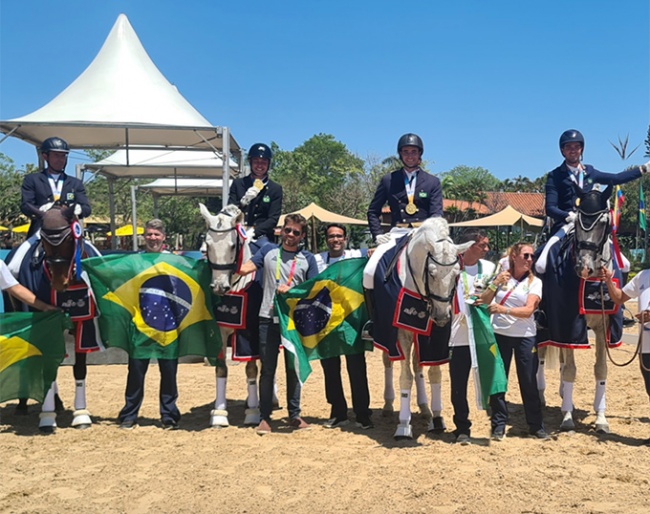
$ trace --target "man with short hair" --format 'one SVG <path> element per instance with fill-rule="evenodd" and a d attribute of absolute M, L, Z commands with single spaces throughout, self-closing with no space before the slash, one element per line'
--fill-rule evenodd
<path fill-rule="evenodd" d="M 450 341 L 449 345 L 451 349 L 449 368 L 451 387 L 451 400 L 454 411 L 453 421 L 456 427 L 454 433 L 456 437 L 456 442 L 465 445 L 470 443 L 470 436 L 469 405 L 467 399 L 468 382 L 472 363 L 471 359 L 469 326 L 467 319 L 469 313 L 466 306 L 471 303 L 478 304 L 480 295 L 485 287 L 486 283 L 494 273 L 496 264 L 483 259 L 489 250 L 489 240 L 486 234 L 479 230 L 471 230 L 461 235 L 458 245 L 472 240 L 476 242 L 462 254 L 463 268 L 458 279 L 458 284 L 456 292 L 456 301 L 459 311 L 453 316 Z"/>
<path fill-rule="evenodd" d="M 24 177 L 21 190 L 21 211 L 32 221 L 26 238 L 33 236 L 41 226 L 41 220 L 44 213 L 57 201 L 68 206 L 75 205 L 75 214 L 82 218 L 87 217 L 91 214 L 91 208 L 82 181 L 65 173 L 69 151 L 68 143 L 59 137 L 50 137 L 41 144 L 41 153 L 47 167 L 41 172 L 28 174 Z"/>
<path fill-rule="evenodd" d="M 181 415 L 176 403 L 178 396 L 177 379 L 178 359 L 166 359 L 158 358 L 157 361 L 161 376 L 159 398 L 159 405 L 163 429 L 168 430 L 177 430 Z M 139 359 L 129 357 L 127 382 L 125 394 L 125 405 L 119 414 L 120 428 L 125 429 L 131 429 L 136 426 L 138 413 L 143 401 L 145 377 L 149 366 L 150 359 Z M 163 245 L 166 238 L 165 224 L 159 219 L 152 219 L 146 223 L 144 232 L 145 244 L 144 253 L 170 253 L 163 250 Z M 161 311 L 161 316 L 165 315 Z"/>
<path fill-rule="evenodd" d="M 352 401 L 358 427 L 365 429 L 372 428 L 369 391 L 368 385 L 365 352 L 345 356 L 352 397 Z M 348 406 L 344 394 L 341 376 L 341 359 L 337 356 L 320 360 L 323 369 L 327 402 L 331 405 L 330 418 L 324 425 L 325 428 L 332 428 L 341 427 L 349 424 L 348 413 Z M 360 250 L 346 249 L 348 240 L 345 226 L 336 223 L 332 223 L 326 226 L 326 243 L 329 251 L 319 253 L 315 257 L 319 273 L 323 271 L 330 265 L 343 259 L 367 257 L 367 250 Z"/>
<path fill-rule="evenodd" d="M 253 254 L 268 242 L 275 242 L 274 230 L 278 223 L 282 209 L 283 190 L 281 186 L 269 178 L 269 172 L 272 162 L 272 151 L 266 144 L 256 143 L 249 148 L 248 157 L 251 171 L 250 175 L 235 179 L 231 185 L 228 204 L 238 204 L 246 216 L 244 221 L 251 243 L 251 250 Z"/>
<path fill-rule="evenodd" d="M 276 293 L 285 293 L 293 286 L 312 278 L 318 274 L 318 269 L 313 255 L 305 250 L 300 250 L 299 245 L 306 235 L 307 220 L 299 214 L 287 214 L 281 232 L 282 242 L 280 246 L 270 243 L 261 248 L 251 259 L 242 265 L 239 274 L 244 275 L 263 269 L 263 297 L 260 310 L 259 345 L 261 368 L 259 384 L 260 412 L 262 419 L 257 428 L 257 433 L 262 435 L 272 432 L 270 424 L 273 403 L 274 381 L 281 339 L 279 321 L 274 310 L 274 300 Z M 287 387 L 287 401 L 291 427 L 298 429 L 304 429 L 310 427 L 300 416 L 300 406 L 301 386 L 294 368 L 290 365 L 285 352 L 285 360 Z"/>

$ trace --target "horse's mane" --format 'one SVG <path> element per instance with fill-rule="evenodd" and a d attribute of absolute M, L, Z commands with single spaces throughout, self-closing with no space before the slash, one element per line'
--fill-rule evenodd
<path fill-rule="evenodd" d="M 445 218 L 439 217 L 435 217 L 426 219 L 416 231 L 413 240 L 423 238 L 425 241 L 418 241 L 418 245 L 424 243 L 424 245 L 429 252 L 435 252 L 435 244 L 441 240 L 449 240 L 449 227 Z M 450 262 L 455 255 L 453 245 L 442 245 L 443 256 L 446 258 L 449 257 Z"/>

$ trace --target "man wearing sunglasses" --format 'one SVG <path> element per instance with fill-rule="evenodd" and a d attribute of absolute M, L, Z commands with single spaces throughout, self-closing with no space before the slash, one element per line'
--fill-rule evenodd
<path fill-rule="evenodd" d="M 263 270 L 263 297 L 259 315 L 259 350 L 261 365 L 259 389 L 261 421 L 257 428 L 257 433 L 261 435 L 270 433 L 272 429 L 270 425 L 274 390 L 274 381 L 281 339 L 279 321 L 274 311 L 274 299 L 276 293 L 285 293 L 292 287 L 318 275 L 318 268 L 313 255 L 305 250 L 300 250 L 299 246 L 306 234 L 307 220 L 299 214 L 287 214 L 281 232 L 282 242 L 280 246 L 270 243 L 263 247 L 248 261 L 242 265 L 239 274 L 246 275 L 258 270 Z M 287 361 L 287 355 L 285 351 L 285 360 L 287 391 L 287 402 L 291 426 L 296 429 L 304 429 L 310 427 L 300 416 L 300 406 L 301 386 L 294 368 Z"/>
<path fill-rule="evenodd" d="M 355 413 L 357 426 L 363 429 L 368 429 L 372 428 L 369 392 L 365 352 L 345 356 L 352 398 L 353 408 Z M 331 405 L 330 418 L 324 425 L 325 428 L 335 428 L 349 425 L 348 408 L 343 389 L 341 374 L 341 360 L 338 356 L 320 360 L 323 369 L 327 402 Z M 329 251 L 319 253 L 315 257 L 319 272 L 323 271 L 330 265 L 343 259 L 367 257 L 367 250 L 351 249 L 346 249 L 348 240 L 345 226 L 335 223 L 331 223 L 326 228 L 326 243 Z"/>
<path fill-rule="evenodd" d="M 272 151 L 266 144 L 256 143 L 248 150 L 248 158 L 251 171 L 250 175 L 234 180 L 230 188 L 229 203 L 239 205 L 245 216 L 245 222 L 251 243 L 251 250 L 253 254 L 267 243 L 275 241 L 274 230 L 278 223 L 282 209 L 283 191 L 280 185 L 269 179 L 269 172 L 272 162 Z"/>

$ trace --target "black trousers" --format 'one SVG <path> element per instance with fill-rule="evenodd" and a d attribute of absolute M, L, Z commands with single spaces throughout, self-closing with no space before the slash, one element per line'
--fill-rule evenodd
<path fill-rule="evenodd" d="M 469 405 L 467 399 L 467 393 L 469 376 L 471 369 L 471 356 L 469 346 L 456 346 L 451 348 L 451 356 L 449 366 L 451 389 L 451 400 L 454 411 L 453 421 L 455 425 L 456 429 L 453 433 L 457 436 L 461 434 L 470 435 L 471 422 L 469 420 Z"/>
<path fill-rule="evenodd" d="M 524 408 L 525 415 L 531 434 L 543 428 L 542 406 L 537 387 L 536 376 L 539 361 L 535 343 L 535 336 L 529 337 L 511 337 L 495 334 L 496 341 L 504 364 L 506 375 L 509 375 L 510 364 L 514 356 L 519 386 Z M 490 406 L 492 411 L 491 422 L 492 430 L 505 428 L 508 417 L 508 413 L 505 393 L 498 393 L 490 397 Z"/>
<path fill-rule="evenodd" d="M 357 418 L 368 418 L 371 414 L 369 407 L 370 402 L 365 352 L 358 354 L 345 356 L 347 369 L 351 390 L 353 409 Z M 320 360 L 324 373 L 326 397 L 327 401 L 331 406 L 330 417 L 340 419 L 348 419 L 348 407 L 344 393 L 341 374 L 341 357 L 336 357 Z"/>
<path fill-rule="evenodd" d="M 135 359 L 129 358 L 127 383 L 125 395 L 125 405 L 119 415 L 120 422 L 137 420 L 139 410 L 143 402 L 145 377 L 149 366 L 149 359 Z M 169 421 L 178 422 L 181 416 L 176 404 L 178 396 L 177 379 L 178 359 L 158 359 L 158 365 L 161 375 L 159 396 L 160 412 L 162 422 Z"/>

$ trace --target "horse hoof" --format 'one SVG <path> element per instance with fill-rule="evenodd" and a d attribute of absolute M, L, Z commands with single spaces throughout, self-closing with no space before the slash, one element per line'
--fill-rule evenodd
<path fill-rule="evenodd" d="M 394 409 L 392 403 L 386 402 L 383 407 L 382 410 L 382 416 L 386 417 L 390 417 L 394 414 Z"/>
<path fill-rule="evenodd" d="M 563 431 L 570 431 L 575 430 L 575 424 L 572 418 L 572 416 L 571 412 L 567 412 L 565 415 L 563 420 L 560 426 L 560 430 Z"/>
<path fill-rule="evenodd" d="M 71 424 L 72 427 L 78 429 L 86 429 L 92 427 L 92 421 L 90 417 L 90 412 L 85 409 L 80 409 L 73 412 L 73 420 Z"/>
<path fill-rule="evenodd" d="M 228 418 L 227 417 L 228 413 L 224 410 L 217 410 L 215 409 L 211 411 L 210 426 L 214 428 L 224 428 L 229 426 Z"/>
<path fill-rule="evenodd" d="M 596 424 L 595 427 L 596 433 L 601 434 L 608 434 L 610 433 L 610 429 L 608 424 L 607 423 L 601 424 L 603 423 L 599 424 Z"/>
<path fill-rule="evenodd" d="M 410 424 L 402 425 L 404 424 L 399 424 L 394 435 L 394 439 L 398 441 L 403 440 L 413 440 L 412 427 Z"/>
<path fill-rule="evenodd" d="M 257 426 L 261 420 L 261 416 L 259 408 L 246 408 L 245 411 L 245 415 L 244 426 Z"/>
<path fill-rule="evenodd" d="M 41 412 L 39 416 L 39 431 L 44 434 L 50 434 L 54 433 L 57 426 L 56 423 L 56 412 Z"/>
<path fill-rule="evenodd" d="M 54 434 L 55 432 L 56 426 L 39 426 L 39 430 L 41 434 L 48 435 Z"/>
<path fill-rule="evenodd" d="M 444 433 L 446 429 L 446 425 L 442 416 L 436 416 L 431 419 L 428 426 L 428 432 L 437 434 Z"/>

